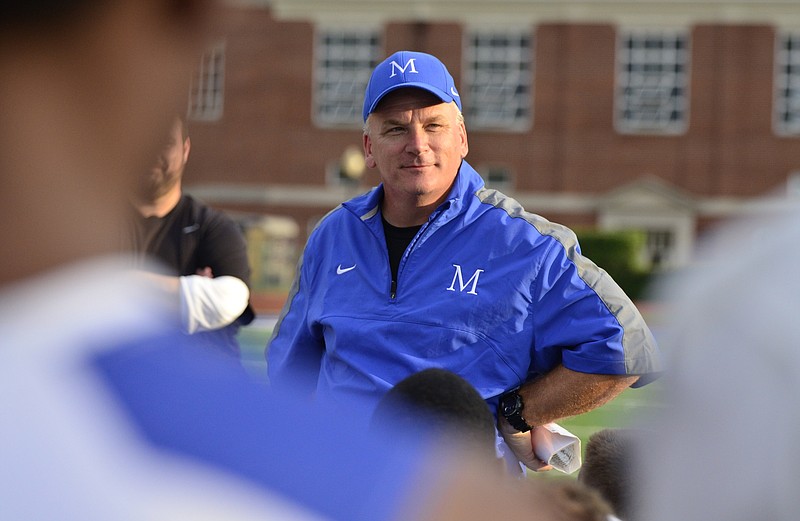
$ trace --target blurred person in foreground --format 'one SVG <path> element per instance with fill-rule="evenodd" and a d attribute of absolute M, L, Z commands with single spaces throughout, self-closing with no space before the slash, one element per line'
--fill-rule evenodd
<path fill-rule="evenodd" d="M 437 368 L 429 368 L 409 376 L 396 384 L 381 398 L 371 420 L 373 428 L 385 425 L 391 425 L 403 431 L 411 433 L 416 429 L 426 428 L 442 433 L 443 437 L 451 439 L 459 439 L 473 447 L 474 451 L 485 454 L 487 458 L 495 454 L 495 419 L 487 404 L 471 384 L 453 372 Z"/>
<path fill-rule="evenodd" d="M 129 228 L 129 248 L 142 260 L 157 260 L 163 272 L 150 272 L 149 276 L 156 281 L 179 302 L 182 326 L 185 332 L 195 335 L 209 346 L 239 357 L 240 351 L 237 336 L 240 327 L 253 321 L 254 314 L 249 304 L 249 283 L 250 270 L 245 239 L 237 224 L 223 212 L 216 210 L 182 191 L 182 180 L 191 149 L 191 142 L 185 121 L 176 116 L 155 164 L 142 176 L 140 187 L 132 202 L 135 207 Z"/>
<path fill-rule="evenodd" d="M 753 520 L 796 521 L 800 507 L 797 479 L 800 462 L 797 439 L 800 428 L 800 394 L 796 391 L 800 373 L 800 272 L 796 267 L 800 249 L 800 207 L 795 203 L 777 213 L 731 220 L 702 242 L 699 255 L 687 269 L 661 281 L 657 295 L 666 301 L 664 348 L 672 363 L 664 381 L 666 406 L 650 424 L 652 434 L 644 442 L 637 465 L 645 505 L 635 519 L 650 521 Z"/>
<path fill-rule="evenodd" d="M 546 481 L 538 485 L 537 494 L 542 494 L 548 504 L 547 507 L 554 519 L 560 521 L 621 521 L 614 515 L 612 506 L 597 490 L 580 481 L 568 478 L 559 478 Z"/>
<path fill-rule="evenodd" d="M 473 453 L 481 454 L 485 462 L 484 474 L 495 479 L 508 478 L 495 456 L 495 419 L 487 404 L 476 390 L 465 380 L 451 371 L 437 368 L 428 368 L 403 379 L 390 389 L 379 401 L 371 421 L 371 427 L 379 433 L 381 429 L 388 425 L 397 430 L 396 436 L 415 436 L 430 431 L 435 432 L 451 443 L 464 443 Z M 566 478 L 546 480 L 524 480 L 524 486 L 528 486 L 531 498 L 540 504 L 530 515 L 531 519 L 547 518 L 556 521 L 619 521 L 613 515 L 613 508 L 597 489 L 577 480 Z"/>
<path fill-rule="evenodd" d="M 598 491 L 604 499 L 608 501 L 617 517 L 626 521 L 634 521 L 634 506 L 639 499 L 634 481 L 634 459 L 637 453 L 637 439 L 645 436 L 644 431 L 625 428 L 606 428 L 593 433 L 587 441 L 581 468 L 577 480 Z"/>
<path fill-rule="evenodd" d="M 432 54 L 400 50 L 375 67 L 365 92 L 363 145 L 367 166 L 378 171 L 380 186 L 342 204 L 324 217 L 310 236 L 298 266 L 296 278 L 267 349 L 269 379 L 274 386 L 302 384 L 305 394 L 333 404 L 343 396 L 359 399 L 368 412 L 391 387 L 410 374 L 432 367 L 447 369 L 466 379 L 489 404 L 507 445 L 498 438 L 498 454 L 508 457 L 512 470 L 521 471 L 517 458 L 534 471 L 546 467 L 534 454 L 530 429 L 591 410 L 609 401 L 629 387 L 643 385 L 656 378 L 662 366 L 656 342 L 635 305 L 606 273 L 581 254 L 574 232 L 523 209 L 517 201 L 486 187 L 480 176 L 465 160 L 469 147 L 459 92 L 445 65 Z"/>
<path fill-rule="evenodd" d="M 481 476 L 481 462 L 454 447 L 442 448 L 431 438 L 396 441 L 390 431 L 379 437 L 352 430 L 349 415 L 333 416 L 292 395 L 277 398 L 249 379 L 230 356 L 199 348 L 195 336 L 182 334 L 176 300 L 130 273 L 128 259 L 117 257 L 127 198 L 162 143 L 159 139 L 172 123 L 166 116 L 185 99 L 189 77 L 216 6 L 205 0 L 19 0 L 0 3 L 0 177 L 0 214 L 4 222 L 0 265 L 0 510 L 4 519 L 48 520 L 191 519 L 375 519 L 488 519 L 536 509 L 519 489 Z M 452 475 L 439 471 L 441 467 L 456 469 Z"/>

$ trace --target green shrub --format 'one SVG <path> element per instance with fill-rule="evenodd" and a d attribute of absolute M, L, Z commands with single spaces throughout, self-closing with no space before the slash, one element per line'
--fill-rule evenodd
<path fill-rule="evenodd" d="M 642 254 L 644 250 L 646 237 L 644 232 L 632 230 L 620 231 L 587 230 L 575 230 L 580 244 L 582 253 L 600 267 L 604 269 L 622 288 L 631 299 L 635 300 L 643 297 L 647 288 L 650 277 L 650 270 L 642 263 Z"/>

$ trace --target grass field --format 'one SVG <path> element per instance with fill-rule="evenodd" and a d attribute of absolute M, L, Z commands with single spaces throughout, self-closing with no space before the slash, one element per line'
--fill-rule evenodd
<path fill-rule="evenodd" d="M 241 359 L 242 363 L 249 373 L 257 378 L 266 380 L 266 372 L 265 349 L 268 340 L 272 329 L 272 320 L 268 321 L 258 320 L 249 326 L 240 329 L 238 337 L 241 349 Z"/>
<path fill-rule="evenodd" d="M 607 404 L 588 413 L 565 420 L 559 424 L 574 434 L 580 437 L 584 448 L 589 437 L 593 433 L 604 428 L 628 427 L 634 425 L 660 408 L 662 402 L 660 398 L 661 383 L 657 381 L 642 388 L 626 390 L 619 396 Z M 272 320 L 258 322 L 241 330 L 239 336 L 243 364 L 248 371 L 257 378 L 266 380 L 266 365 L 264 357 L 264 350 L 271 332 Z M 556 478 L 564 475 L 556 472 L 540 474 Z"/>

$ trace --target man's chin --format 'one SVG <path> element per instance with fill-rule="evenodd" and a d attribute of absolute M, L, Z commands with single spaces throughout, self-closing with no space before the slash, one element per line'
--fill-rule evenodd
<path fill-rule="evenodd" d="M 158 199 L 165 192 L 161 186 L 149 184 L 144 184 L 146 185 L 141 186 L 137 194 L 137 200 L 138 200 L 145 204 L 150 204 L 155 203 Z"/>
<path fill-rule="evenodd" d="M 142 200 L 150 202 L 155 202 L 160 198 L 169 193 L 176 184 L 178 180 L 172 180 L 168 181 L 164 178 L 163 173 L 159 172 L 157 174 L 149 178 L 143 180 L 140 191 L 140 195 Z"/>

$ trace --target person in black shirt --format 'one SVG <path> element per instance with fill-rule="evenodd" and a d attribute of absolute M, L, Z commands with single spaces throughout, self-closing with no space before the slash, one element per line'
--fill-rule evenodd
<path fill-rule="evenodd" d="M 176 117 L 166 144 L 148 175 L 142 177 L 140 189 L 134 204 L 135 210 L 130 232 L 130 246 L 139 260 L 151 259 L 159 262 L 166 272 L 147 274 L 159 281 L 167 291 L 176 295 L 180 300 L 182 326 L 187 333 L 200 335 L 210 345 L 238 355 L 239 347 L 236 337 L 240 326 L 250 323 L 255 318 L 249 303 L 249 268 L 245 239 L 237 224 L 228 216 L 183 193 L 181 183 L 191 146 L 185 123 Z"/>

